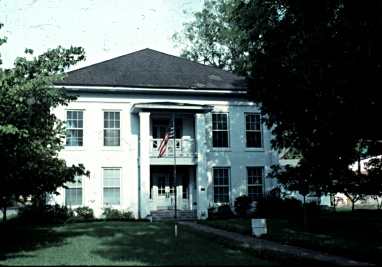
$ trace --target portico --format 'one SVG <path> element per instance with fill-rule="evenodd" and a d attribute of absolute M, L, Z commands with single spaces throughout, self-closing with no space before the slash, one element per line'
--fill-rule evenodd
<path fill-rule="evenodd" d="M 188 210 L 207 211 L 206 179 L 206 169 L 207 167 L 203 161 L 206 157 L 205 142 L 205 115 L 213 109 L 209 106 L 205 105 L 199 105 L 183 104 L 168 102 L 157 102 L 153 103 L 141 103 L 133 105 L 131 109 L 131 114 L 137 114 L 139 118 L 140 129 L 139 136 L 139 157 L 140 179 L 139 183 L 140 187 L 139 193 L 140 213 L 142 218 L 148 215 L 150 211 L 170 209 L 174 209 L 175 201 L 175 197 L 177 200 L 177 209 L 182 210 Z M 173 113 L 175 116 L 175 139 L 169 140 L 166 151 L 163 157 L 158 158 L 158 148 L 162 140 Z M 176 184 L 174 181 L 174 163 L 177 169 Z"/>

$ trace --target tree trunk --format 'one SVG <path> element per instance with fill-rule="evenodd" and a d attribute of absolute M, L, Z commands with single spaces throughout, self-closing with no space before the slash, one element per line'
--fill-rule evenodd
<path fill-rule="evenodd" d="M 3 226 L 7 225 L 6 224 L 7 209 L 6 205 L 3 209 L 1 209 L 3 213 Z"/>
<path fill-rule="evenodd" d="M 335 194 L 330 194 L 331 200 L 331 202 L 333 206 L 333 211 L 336 212 L 336 207 L 337 205 L 335 197 Z"/>
<path fill-rule="evenodd" d="M 355 201 L 352 201 L 352 213 L 354 213 L 355 209 Z"/>

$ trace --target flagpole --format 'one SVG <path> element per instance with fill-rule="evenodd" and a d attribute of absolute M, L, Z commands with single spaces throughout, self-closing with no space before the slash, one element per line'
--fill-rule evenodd
<path fill-rule="evenodd" d="M 175 115 L 173 112 L 172 116 L 174 131 L 174 178 L 175 196 L 175 236 L 177 236 L 177 185 L 176 168 L 176 136 L 175 119 Z"/>

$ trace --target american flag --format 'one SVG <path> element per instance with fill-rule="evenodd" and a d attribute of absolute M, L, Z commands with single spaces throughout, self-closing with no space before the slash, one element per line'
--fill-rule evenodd
<path fill-rule="evenodd" d="M 173 119 L 171 119 L 170 123 L 167 128 L 165 135 L 158 149 L 159 151 L 159 153 L 158 158 L 162 157 L 164 154 L 166 150 L 169 139 L 173 139 L 174 137 L 174 128 Z"/>

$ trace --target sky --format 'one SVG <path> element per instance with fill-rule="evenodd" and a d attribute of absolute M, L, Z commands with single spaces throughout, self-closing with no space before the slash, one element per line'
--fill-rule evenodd
<path fill-rule="evenodd" d="M 203 6 L 203 0 L 0 0 L 0 22 L 5 25 L 0 31 L 0 37 L 8 37 L 7 43 L 0 46 L 0 52 L 3 63 L 0 68 L 12 68 L 14 60 L 19 56 L 24 56 L 25 48 L 33 49 L 35 56 L 60 45 L 67 49 L 71 46 L 80 46 L 85 48 L 86 60 L 71 68 L 72 70 L 90 65 L 143 49 L 148 48 L 176 56 L 180 55 L 180 47 L 173 47 L 177 45 L 170 39 L 175 32 L 180 32 L 183 28 L 183 23 L 193 20 L 192 13 L 201 10 Z"/>

